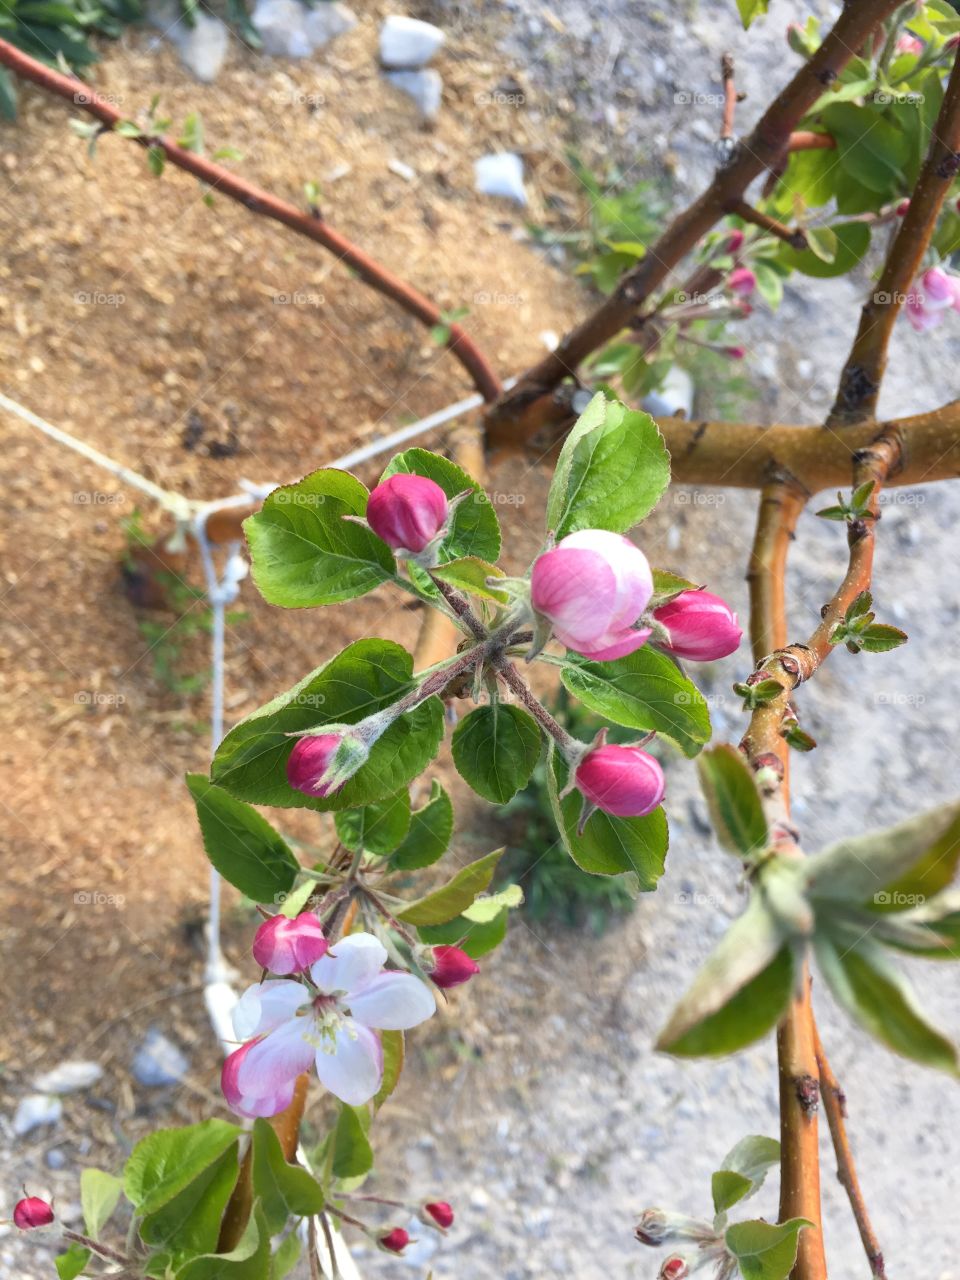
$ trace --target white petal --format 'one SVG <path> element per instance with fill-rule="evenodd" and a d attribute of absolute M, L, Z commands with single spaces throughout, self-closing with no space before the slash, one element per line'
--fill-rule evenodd
<path fill-rule="evenodd" d="M 410 974 L 387 972 L 377 977 L 361 989 L 350 994 L 346 1001 L 354 1018 L 365 1025 L 384 1030 L 404 1030 L 420 1024 L 435 1012 L 436 1004 L 433 992 L 421 980 Z"/>
<path fill-rule="evenodd" d="M 382 1078 L 383 1064 L 382 1048 L 378 1037 L 367 1028 L 347 1017 L 340 1025 L 333 1043 L 328 1042 L 316 1052 L 316 1070 L 321 1083 L 340 1100 L 354 1106 L 358 1106 L 370 1100 L 379 1090 Z"/>
<path fill-rule="evenodd" d="M 299 1007 L 308 1003 L 310 999 L 309 993 L 301 983 L 282 979 L 268 981 L 249 987 L 240 998 L 232 1012 L 233 1025 L 238 1038 L 244 1040 L 270 1031 L 291 1018 Z"/>
<path fill-rule="evenodd" d="M 379 940 L 369 933 L 356 933 L 342 939 L 334 944 L 330 951 L 312 966 L 311 976 L 321 992 L 351 991 L 364 985 L 379 973 L 387 959 L 387 952 Z"/>
<path fill-rule="evenodd" d="M 236 1083 L 241 1094 L 249 1098 L 262 1098 L 281 1092 L 289 1082 L 302 1072 L 308 1070 L 314 1057 L 315 1048 L 306 1038 L 315 1027 L 315 1020 L 310 1017 L 293 1018 L 274 1030 L 251 1048 L 244 1058 L 237 1072 Z"/>

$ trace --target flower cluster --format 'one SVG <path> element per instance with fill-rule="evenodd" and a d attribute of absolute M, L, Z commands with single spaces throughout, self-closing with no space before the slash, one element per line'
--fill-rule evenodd
<path fill-rule="evenodd" d="M 960 311 L 960 278 L 947 272 L 940 267 L 930 267 L 915 281 L 905 303 L 905 310 L 908 320 L 915 331 L 921 333 L 937 328 L 948 310 Z"/>

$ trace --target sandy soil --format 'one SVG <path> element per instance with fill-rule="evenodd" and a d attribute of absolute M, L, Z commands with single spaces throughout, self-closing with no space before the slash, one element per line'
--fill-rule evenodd
<path fill-rule="evenodd" d="M 95 1056 L 107 1071 L 96 1093 L 67 1099 L 62 1124 L 16 1144 L 0 1130 L 10 1186 L 55 1192 L 69 1210 L 84 1163 L 115 1163 L 148 1124 L 196 1117 L 214 1105 L 217 1062 L 199 997 L 206 870 L 181 774 L 204 763 L 206 695 L 178 696 L 160 682 L 117 573 L 133 497 L 100 473 L 4 417 L 3 448 L 8 464 L 0 651 L 4 662 L 4 977 L 3 1110 L 8 1117 L 37 1071 L 69 1056 Z M 283 480 L 464 393 L 463 373 L 408 322 L 313 248 L 221 201 L 210 211 L 189 179 L 169 174 L 156 189 L 135 149 L 108 138 L 94 163 L 67 131 L 64 107 L 25 93 L 21 125 L 0 135 L 5 251 L 0 267 L 0 342 L 9 394 L 165 485 L 196 497 L 229 494 L 241 477 Z M 741 902 L 730 864 L 705 836 L 691 768 L 679 760 L 669 770 L 672 849 L 663 887 L 604 939 L 549 932 L 518 919 L 505 946 L 430 1036 L 419 1038 L 399 1094 L 381 1120 L 382 1192 L 421 1189 L 456 1202 L 459 1224 L 439 1252 L 402 1263 L 363 1253 L 365 1275 L 454 1278 L 654 1275 L 657 1263 L 631 1240 L 632 1215 L 651 1202 L 703 1213 L 713 1166 L 742 1133 L 776 1131 L 775 1073 L 768 1044 L 721 1063 L 678 1066 L 649 1049 L 669 1007 Z M 676 91 L 714 91 L 718 48 L 742 45 L 729 4 L 701 3 L 684 32 L 646 4 L 593 11 L 523 1 L 499 11 L 425 10 L 452 33 L 442 64 L 448 95 L 437 129 L 426 132 L 373 68 L 377 8 L 364 8 L 358 29 L 306 65 L 260 61 L 236 47 L 216 87 L 200 87 L 144 32 L 108 52 L 98 82 L 133 114 L 156 86 L 176 119 L 199 108 L 210 139 L 240 148 L 244 173 L 295 199 L 307 177 L 324 182 L 329 218 L 449 307 L 470 305 L 469 323 L 504 372 L 520 367 L 586 303 L 566 276 L 522 242 L 523 215 L 472 198 L 471 159 L 500 144 L 525 150 L 537 216 L 577 218 L 576 196 L 562 157 L 566 138 L 588 134 L 617 159 L 645 140 L 637 172 L 694 187 L 709 163 L 710 107 L 677 116 Z M 933 493 L 899 494 L 883 514 L 878 599 L 912 634 L 906 649 L 880 658 L 839 658 L 804 695 L 807 722 L 822 748 L 796 767 L 797 813 L 809 846 L 944 798 L 955 789 L 954 673 L 942 651 L 959 613 L 942 577 L 955 555 L 956 488 Z M 955 1280 L 959 1246 L 949 1211 L 960 1189 L 950 1142 L 960 1120 L 956 1086 L 879 1052 L 825 1004 L 824 1033 L 851 1098 L 851 1125 L 892 1275 L 910 1275 L 921 1249 L 926 1275 Z M 228 640 L 228 716 L 238 718 L 361 633 L 388 634 L 412 646 L 419 619 L 382 594 L 318 616 L 271 610 L 248 588 Z M 827 407 L 864 281 L 788 290 L 779 341 L 762 315 L 748 330 L 766 420 L 815 420 Z M 744 561 L 753 508 L 746 494 L 676 491 L 643 530 L 648 555 L 721 589 L 745 611 Z M 921 343 L 898 333 L 884 411 L 914 411 L 954 395 L 955 337 Z M 791 576 L 792 624 L 804 632 L 838 575 L 844 552 L 835 527 L 804 517 Z M 518 560 L 535 545 L 545 483 L 539 470 L 514 460 L 490 475 Z M 193 1068 L 184 1089 L 149 1093 L 130 1082 L 130 1053 L 153 1023 L 186 1048 Z M 863 1274 L 862 1256 L 826 1157 L 825 1197 L 836 1280 Z M 737 738 L 742 720 L 728 685 L 743 665 L 730 660 L 706 674 L 718 737 Z M 930 965 L 915 975 L 934 1014 L 956 1032 L 960 1013 L 950 973 Z M 783 71 L 782 20 L 758 25 L 748 85 Z M 0 1242 L 0 1276 L 51 1275 L 45 1251 L 10 1236 Z M 248 976 L 248 917 L 230 905 L 227 953 Z M 464 852 L 489 847 L 490 834 L 458 788 Z M 518 77 L 527 99 L 522 111 L 486 101 L 507 74 Z M 206 642 L 194 636 L 183 658 L 188 671 L 203 667 Z M 597 86 L 614 22 L 621 49 Z M 393 157 L 418 170 L 411 184 L 388 171 Z"/>

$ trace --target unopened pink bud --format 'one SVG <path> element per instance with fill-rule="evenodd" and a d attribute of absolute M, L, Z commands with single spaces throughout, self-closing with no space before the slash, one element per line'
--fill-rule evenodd
<path fill-rule="evenodd" d="M 291 786 L 307 795 L 322 798 L 332 793 L 337 788 L 321 782 L 332 762 L 343 739 L 340 734 L 322 734 L 298 738 L 286 764 L 286 777 Z"/>
<path fill-rule="evenodd" d="M 429 970 L 430 977 L 437 986 L 443 989 L 451 988 L 466 982 L 479 972 L 479 965 L 459 947 L 448 945 L 437 945 L 432 950 L 433 968 Z"/>
<path fill-rule="evenodd" d="M 907 32 L 899 37 L 896 43 L 896 52 L 900 54 L 921 54 L 924 49 L 924 42 Z"/>
<path fill-rule="evenodd" d="M 748 267 L 737 267 L 730 273 L 727 283 L 731 292 L 741 297 L 747 297 L 755 291 L 757 282 L 754 272 Z"/>
<path fill-rule="evenodd" d="M 744 232 L 739 229 L 735 229 L 730 234 L 725 245 L 725 251 L 731 254 L 735 254 L 741 249 L 745 239 Z"/>
<path fill-rule="evenodd" d="M 425 1212 L 443 1229 L 448 1229 L 452 1224 L 454 1220 L 454 1213 L 449 1203 L 445 1202 L 432 1202 L 424 1205 Z"/>
<path fill-rule="evenodd" d="M 259 965 L 273 974 L 284 976 L 305 971 L 329 949 L 319 920 L 312 912 L 304 912 L 292 919 L 279 914 L 264 921 L 257 930 L 252 947 L 254 957 Z"/>
<path fill-rule="evenodd" d="M 369 497 L 366 513 L 366 519 L 374 533 L 395 550 L 404 550 L 419 554 L 440 532 L 446 523 L 449 510 L 447 498 L 440 486 L 426 477 L 408 474 L 395 474 L 374 488 Z"/>
<path fill-rule="evenodd" d="M 638 747 L 609 744 L 601 746 L 587 753 L 576 769 L 575 784 L 589 803 L 606 812 L 618 817 L 641 817 L 651 812 L 662 802 L 665 786 L 664 774 L 656 759 Z"/>
<path fill-rule="evenodd" d="M 740 360 L 744 358 L 747 350 L 742 346 L 730 346 L 722 348 L 723 354 L 729 358 L 735 360 Z"/>
<path fill-rule="evenodd" d="M 410 1237 L 408 1232 L 404 1228 L 393 1228 L 389 1233 L 379 1238 L 379 1243 L 382 1248 L 390 1252 L 400 1254 L 410 1242 Z"/>
<path fill-rule="evenodd" d="M 26 1197 L 16 1203 L 13 1213 L 13 1219 L 15 1226 L 22 1230 L 31 1230 L 50 1225 L 54 1220 L 55 1216 L 51 1205 L 39 1197 Z"/>
<path fill-rule="evenodd" d="M 910 206 L 910 199 L 903 199 L 897 206 L 895 212 L 896 216 L 901 218 L 905 216 Z"/>
<path fill-rule="evenodd" d="M 634 626 L 652 596 L 653 584 L 651 570 L 644 554 L 625 536 L 602 530 L 585 530 L 566 536 L 556 547 L 537 558 L 531 574 L 531 601 L 534 609 L 551 622 L 557 639 L 571 650 L 593 660 L 610 660 L 625 656 L 643 645 L 650 636 L 649 629 L 639 629 Z"/>
<path fill-rule="evenodd" d="M 725 601 L 709 592 L 697 590 L 683 592 L 654 611 L 653 618 L 668 631 L 669 641 L 661 643 L 663 648 L 677 657 L 698 661 L 713 661 L 733 653 L 739 645 L 742 635 L 737 616 Z"/>
<path fill-rule="evenodd" d="M 664 1261 L 658 1274 L 658 1280 L 685 1280 L 690 1274 L 690 1269 L 686 1260 L 681 1255 L 673 1255 Z"/>
<path fill-rule="evenodd" d="M 944 46 L 944 51 L 951 51 L 956 49 L 960 44 L 960 34 L 956 34 L 949 37 Z"/>

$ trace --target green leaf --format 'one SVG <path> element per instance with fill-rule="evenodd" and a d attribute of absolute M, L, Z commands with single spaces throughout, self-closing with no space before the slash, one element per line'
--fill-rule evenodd
<path fill-rule="evenodd" d="M 10 121 L 16 120 L 17 112 L 17 102 L 16 83 L 10 72 L 5 68 L 0 68 L 0 118 Z M 73 1246 L 60 1258 L 68 1258 L 77 1246 Z M 59 1271 L 60 1257 L 57 1261 Z M 62 1280 L 70 1280 L 65 1276 Z M 73 1275 L 80 1274 L 75 1271 Z"/>
<path fill-rule="evenodd" d="M 404 840 L 392 853 L 390 863 L 392 868 L 405 871 L 423 868 L 439 860 L 448 846 L 453 830 L 454 818 L 452 804 L 446 792 L 435 779 L 431 785 L 431 795 L 426 805 L 412 813 L 409 832 Z"/>
<path fill-rule="evenodd" d="M 200 1123 L 180 1128 L 157 1130 L 136 1144 L 124 1168 L 124 1191 L 139 1215 L 148 1215 L 167 1204 L 206 1169 L 217 1161 L 238 1138 L 241 1131 L 237 1126 L 214 1118 Z"/>
<path fill-rule="evenodd" d="M 139 1230 L 142 1240 L 155 1249 L 162 1249 L 178 1260 L 214 1251 L 217 1247 L 223 1215 L 237 1182 L 239 1173 L 238 1144 L 234 1141 L 216 1161 L 206 1167 L 169 1201 L 142 1219 Z"/>
<path fill-rule="evenodd" d="M 269 1234 L 275 1235 L 284 1227 L 290 1216 L 305 1217 L 316 1215 L 323 1210 L 325 1203 L 323 1191 L 314 1177 L 303 1168 L 287 1162 L 278 1136 L 267 1120 L 261 1118 L 254 1121 L 252 1145 L 253 1151 L 253 1193 L 259 1200 Z"/>
<path fill-rule="evenodd" d="M 301 1250 L 301 1243 L 297 1233 L 293 1230 L 283 1240 L 272 1255 L 270 1275 L 270 1280 L 282 1280 L 293 1270 L 300 1258 Z"/>
<path fill-rule="evenodd" d="M 655 507 L 670 481 L 669 457 L 656 424 L 648 414 L 630 410 L 598 393 L 573 427 L 559 456 L 548 499 L 547 524 L 558 540 L 577 530 L 598 528 L 623 533 L 635 526 Z"/>
<path fill-rule="evenodd" d="M 931 897 L 946 888 L 954 878 L 960 858 L 960 801 L 954 801 L 890 827 L 839 841 L 805 862 L 810 894 L 815 898 L 857 904 L 869 902 L 881 911 L 897 911 L 916 904 L 917 898 Z"/>
<path fill-rule="evenodd" d="M 161 177 L 165 168 L 166 158 L 165 153 L 161 147 L 157 146 L 150 146 L 147 151 L 147 156 L 148 166 L 155 177 Z"/>
<path fill-rule="evenodd" d="M 334 1177 L 341 1179 L 360 1177 L 369 1172 L 373 1164 L 373 1153 L 366 1135 L 365 1120 L 367 1113 L 345 1104 L 341 1108 L 333 1136 L 333 1149 L 332 1170 Z"/>
<path fill-rule="evenodd" d="M 779 1022 L 790 998 L 794 979 L 794 962 L 783 924 L 775 918 L 761 896 L 755 893 L 742 916 L 736 920 L 703 965 L 657 1041 L 658 1048 L 680 1056 L 713 1056 L 735 1052 L 763 1036 Z"/>
<path fill-rule="evenodd" d="M 871 235 L 869 226 L 861 222 L 848 222 L 834 225 L 831 229 L 836 239 L 836 250 L 832 260 L 826 260 L 811 248 L 799 250 L 785 244 L 780 245 L 777 255 L 777 261 L 789 270 L 794 270 L 813 277 L 827 278 L 847 274 L 865 258 L 869 247 Z"/>
<path fill-rule="evenodd" d="M 561 672 L 562 683 L 584 706 L 607 719 L 633 729 L 658 732 L 673 739 L 689 757 L 696 755 L 711 736 L 711 724 L 705 699 L 690 680 L 686 678 L 671 659 L 647 645 L 629 655 L 614 661 L 598 663 L 570 659 Z"/>
<path fill-rule="evenodd" d="M 341 811 L 335 815 L 336 831 L 341 842 L 349 849 L 355 851 L 362 848 L 376 855 L 385 855 L 396 849 L 406 837 L 411 825 L 410 800 L 408 790 L 403 790 L 383 800 L 359 809 Z"/>
<path fill-rule="evenodd" d="M 859 638 L 860 647 L 867 652 L 888 652 L 907 642 L 908 638 L 907 634 L 901 630 L 891 625 L 874 623 L 861 632 Z"/>
<path fill-rule="evenodd" d="M 82 1274 L 92 1256 L 92 1251 L 72 1242 L 65 1251 L 56 1257 L 55 1264 L 59 1280 L 74 1280 Z"/>
<path fill-rule="evenodd" d="M 666 602 L 685 591 L 698 589 L 698 584 L 671 572 L 654 568 L 652 572 L 654 590 L 650 603 L 650 609 Z"/>
<path fill-rule="evenodd" d="M 837 1002 L 869 1033 L 897 1054 L 954 1075 L 958 1074 L 957 1050 L 941 1033 L 927 1023 L 917 1007 L 911 988 L 889 962 L 881 946 L 864 934 L 837 931 L 831 936 L 818 931 L 814 941 L 817 960 L 825 980 Z"/>
<path fill-rule="evenodd" d="M 418 930 L 421 941 L 428 945 L 457 945 L 473 959 L 478 959 L 492 951 L 503 941 L 508 927 L 509 911 L 507 907 L 502 907 L 493 918 L 481 922 L 475 921 L 462 914 L 443 924 L 432 926 L 420 926 Z"/>
<path fill-rule="evenodd" d="M 226 1254 L 209 1254 L 198 1257 L 186 1263 L 177 1273 L 177 1280 L 269 1280 L 271 1258 L 269 1233 L 260 1207 L 256 1205 L 241 1239 L 235 1248 Z"/>
<path fill-rule="evenodd" d="M 80 1176 L 80 1186 L 81 1202 L 86 1234 L 95 1240 L 99 1238 L 102 1229 L 113 1213 L 118 1203 L 123 1187 L 122 1179 L 95 1168 L 84 1168 Z"/>
<path fill-rule="evenodd" d="M 365 765 L 334 795 L 324 799 L 308 797 L 290 787 L 286 779 L 286 763 L 295 741 L 289 734 L 316 727 L 321 718 L 329 723 L 354 723 L 393 704 L 413 687 L 411 656 L 399 645 L 387 640 L 368 638 L 354 643 L 292 688 L 244 719 L 227 734 L 216 753 L 212 767 L 213 780 L 235 795 L 252 803 L 330 811 L 367 805 L 399 791 L 422 773 L 439 748 L 443 732 L 443 704 L 434 696 L 399 718 L 375 742 Z"/>
<path fill-rule="evenodd" d="M 226 880 L 255 902 L 266 903 L 276 902 L 293 887 L 301 866 L 284 840 L 263 817 L 247 804 L 235 798 L 200 774 L 189 774 L 187 785 L 195 801 L 206 853 L 211 863 Z"/>
<path fill-rule="evenodd" d="M 499 849 L 485 856 L 463 868 L 443 887 L 409 905 L 397 914 L 401 921 L 417 926 L 442 924 L 461 914 L 489 885 L 498 862 L 505 850 Z"/>
<path fill-rule="evenodd" d="M 541 754 L 541 731 L 534 719 L 520 708 L 510 704 L 498 702 L 476 708 L 460 721 L 453 734 L 451 746 L 454 762 L 459 773 L 480 796 L 501 805 L 527 785 Z"/>
<path fill-rule="evenodd" d="M 795 1218 L 781 1224 L 771 1224 L 759 1219 L 736 1223 L 727 1228 L 724 1239 L 728 1249 L 737 1258 L 743 1280 L 787 1280 L 794 1265 L 798 1249 L 800 1231 L 814 1225 L 806 1219 Z"/>
<path fill-rule="evenodd" d="M 903 169 L 909 158 L 907 139 L 902 131 L 884 117 L 875 105 L 857 106 L 851 103 L 837 103 L 823 110 L 822 117 L 826 129 L 837 140 L 837 152 L 841 167 L 852 178 L 884 199 L 891 199 L 899 195 L 904 179 Z"/>
<path fill-rule="evenodd" d="M 459 504 L 454 512 L 451 529 L 441 548 L 442 560 L 452 560 L 473 557 L 492 562 L 499 558 L 501 541 L 499 523 L 494 508 L 480 485 L 461 468 L 443 456 L 415 447 L 391 459 L 380 481 L 398 473 L 413 474 L 427 477 L 439 485 L 449 500 L 470 489 L 472 495 Z"/>
<path fill-rule="evenodd" d="M 253 577 L 258 590 L 269 603 L 289 608 L 303 608 L 354 599 L 395 576 L 395 562 L 389 547 L 366 527 L 343 517 L 364 515 L 368 496 L 367 488 L 349 473 L 333 469 L 317 470 L 296 484 L 279 487 L 268 496 L 260 511 L 243 522 L 251 553 Z"/>
<path fill-rule="evenodd" d="M 748 28 L 757 17 L 767 13 L 770 0 L 737 0 L 737 7 L 744 29 Z"/>
<path fill-rule="evenodd" d="M 504 571 L 496 566 L 476 557 L 465 557 L 439 566 L 431 572 L 437 577 L 462 591 L 500 603 L 506 603 L 509 598 L 506 593 L 488 585 L 487 578 L 504 577 Z"/>
<path fill-rule="evenodd" d="M 699 774 L 714 829 L 721 844 L 735 854 L 754 860 L 762 854 L 769 844 L 769 835 L 752 771 L 741 753 L 729 744 L 720 744 L 703 752 L 698 761 Z"/>
<path fill-rule="evenodd" d="M 828 264 L 833 264 L 836 260 L 839 244 L 837 233 L 827 226 L 807 227 L 805 232 L 808 248 L 818 259 Z"/>
<path fill-rule="evenodd" d="M 719 1170 L 713 1174 L 712 1189 L 715 1211 L 719 1213 L 725 1212 L 736 1203 L 754 1194 L 761 1186 L 769 1169 L 780 1162 L 780 1142 L 766 1137 L 754 1135 L 741 1139 L 725 1157 Z"/>
<path fill-rule="evenodd" d="M 374 1111 L 378 1110 L 394 1091 L 398 1083 L 403 1067 L 405 1055 L 404 1032 L 397 1030 L 387 1030 L 379 1032 L 383 1054 L 383 1073 L 381 1085 L 373 1100 Z"/>

